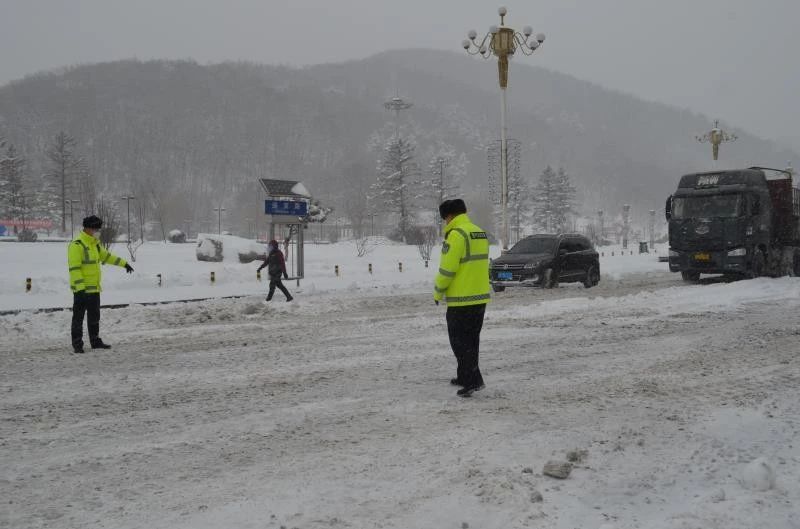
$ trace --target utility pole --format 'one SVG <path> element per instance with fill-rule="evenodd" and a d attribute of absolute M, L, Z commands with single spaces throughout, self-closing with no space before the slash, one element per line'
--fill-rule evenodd
<path fill-rule="evenodd" d="M 136 196 L 124 196 L 120 199 L 127 201 L 127 242 L 130 243 L 131 241 L 130 217 L 130 201 L 135 200 Z"/>

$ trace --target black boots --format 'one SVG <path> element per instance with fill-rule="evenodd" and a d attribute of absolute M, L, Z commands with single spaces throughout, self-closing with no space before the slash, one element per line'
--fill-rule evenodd
<path fill-rule="evenodd" d="M 106 344 L 100 339 L 99 339 L 91 344 L 92 349 L 111 349 L 110 345 Z"/>
<path fill-rule="evenodd" d="M 479 391 L 485 387 L 485 386 L 482 382 L 476 385 L 466 386 L 456 392 L 459 397 L 471 397 L 472 393 Z"/>

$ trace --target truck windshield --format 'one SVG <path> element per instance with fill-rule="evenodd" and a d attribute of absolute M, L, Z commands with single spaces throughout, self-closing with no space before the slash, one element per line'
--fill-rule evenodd
<path fill-rule="evenodd" d="M 673 202 L 672 214 L 674 218 L 681 219 L 704 218 L 731 218 L 739 216 L 741 212 L 742 199 L 741 195 L 735 194 L 688 197 L 676 197 Z"/>
<path fill-rule="evenodd" d="M 554 248 L 555 240 L 554 238 L 527 238 L 520 241 L 509 250 L 509 253 L 516 254 L 541 254 L 552 253 Z"/>

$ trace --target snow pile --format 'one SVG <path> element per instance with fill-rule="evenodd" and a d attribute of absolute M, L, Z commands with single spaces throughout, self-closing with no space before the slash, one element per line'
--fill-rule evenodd
<path fill-rule="evenodd" d="M 247 239 L 230 235 L 222 235 L 204 234 L 198 234 L 198 241 L 196 253 L 198 260 L 215 262 L 226 261 L 236 261 L 244 263 L 248 263 L 260 258 L 263 259 L 266 253 L 265 247 L 254 241 Z"/>
<path fill-rule="evenodd" d="M 764 458 L 757 458 L 747 465 L 745 467 L 742 474 L 742 483 L 745 488 L 756 491 L 768 491 L 775 487 L 776 476 L 774 470 Z"/>

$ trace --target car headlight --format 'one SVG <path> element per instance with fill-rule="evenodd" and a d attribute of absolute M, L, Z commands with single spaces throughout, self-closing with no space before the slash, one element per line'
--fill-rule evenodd
<path fill-rule="evenodd" d="M 736 248 L 738 249 L 731 250 L 726 253 L 730 257 L 735 257 L 746 256 L 747 252 L 746 248 Z"/>
<path fill-rule="evenodd" d="M 670 249 L 669 252 L 669 257 L 679 257 L 679 253 L 675 251 Z"/>

